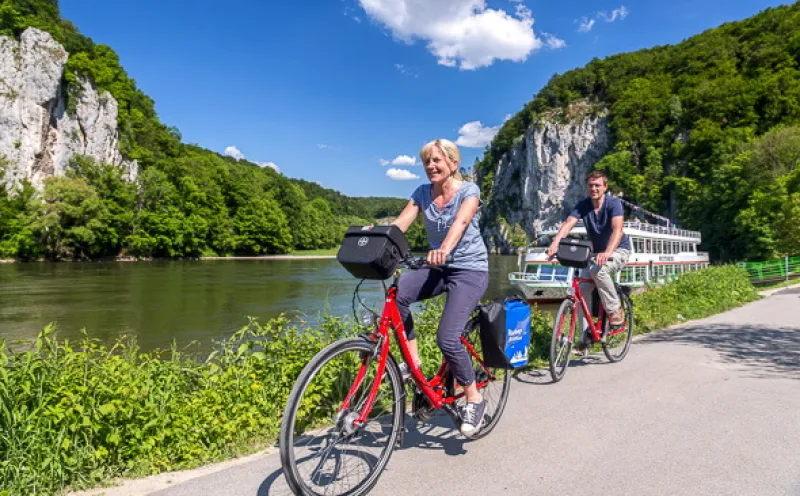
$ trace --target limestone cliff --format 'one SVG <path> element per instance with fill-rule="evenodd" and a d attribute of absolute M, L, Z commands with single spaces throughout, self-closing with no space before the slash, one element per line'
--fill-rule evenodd
<path fill-rule="evenodd" d="M 575 203 L 586 196 L 585 177 L 595 164 L 606 152 L 611 144 L 606 115 L 596 115 L 583 115 L 564 123 L 560 123 L 543 120 L 533 124 L 515 146 L 499 161 L 494 177 L 491 197 L 485 208 L 482 223 L 483 235 L 491 251 L 502 253 L 511 253 L 514 247 L 511 242 L 511 228 L 520 228 L 525 231 L 529 240 L 534 240 L 543 229 L 561 223 Z"/>
<path fill-rule="evenodd" d="M 65 88 L 63 75 L 68 56 L 66 50 L 47 33 L 33 28 L 29 28 L 22 33 L 19 41 L 0 35 L 0 153 L 7 162 L 6 182 L 13 182 L 26 178 L 38 187 L 46 177 L 62 174 L 71 157 L 76 154 L 86 155 L 96 160 L 123 167 L 127 178 L 133 180 L 137 173 L 137 164 L 122 157 L 118 145 L 117 116 L 118 109 L 116 100 L 107 92 L 99 93 L 92 83 L 85 79 L 78 79 L 79 88 Z M 68 91 L 75 100 L 74 110 L 67 111 L 67 97 Z"/>

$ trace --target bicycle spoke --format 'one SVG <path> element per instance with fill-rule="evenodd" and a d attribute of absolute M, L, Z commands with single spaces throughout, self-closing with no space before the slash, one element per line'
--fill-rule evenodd
<path fill-rule="evenodd" d="M 302 387 L 287 406 L 284 422 L 291 418 L 298 433 L 289 437 L 282 431 L 281 444 L 281 455 L 287 478 L 297 491 L 310 494 L 331 495 L 358 493 L 364 488 L 371 487 L 393 448 L 402 413 L 401 380 L 395 369 L 388 371 L 376 384 L 377 362 L 369 359 L 365 364 L 360 358 L 367 344 L 359 340 L 348 340 L 339 345 L 342 349 L 313 360 L 308 366 L 313 374 L 304 372 L 298 380 Z M 371 390 L 377 384 L 378 388 L 373 405 L 368 404 Z M 365 421 L 358 425 L 356 421 L 362 414 L 366 415 Z"/>

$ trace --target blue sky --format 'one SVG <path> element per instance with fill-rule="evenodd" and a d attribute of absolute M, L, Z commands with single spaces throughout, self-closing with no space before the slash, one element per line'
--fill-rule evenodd
<path fill-rule="evenodd" d="M 675 0 L 670 2 L 635 0 L 579 0 L 552 2 L 537 0 L 167 0 L 60 0 L 61 14 L 97 43 L 109 44 L 119 55 L 122 64 L 141 89 L 154 99 L 161 122 L 179 128 L 185 142 L 278 168 L 285 176 L 309 180 L 353 196 L 407 196 L 426 179 L 416 154 L 423 143 L 441 137 L 459 141 L 464 165 L 471 167 L 506 116 L 518 112 L 553 75 L 583 65 L 593 58 L 659 45 L 672 44 L 724 22 L 746 18 L 766 8 L 788 3 L 774 0 Z"/>

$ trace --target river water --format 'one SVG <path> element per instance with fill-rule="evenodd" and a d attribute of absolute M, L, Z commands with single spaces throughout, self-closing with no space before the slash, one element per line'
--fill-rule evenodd
<path fill-rule="evenodd" d="M 198 340 L 203 348 L 214 339 L 226 337 L 247 323 L 249 316 L 264 320 L 284 313 L 292 319 L 314 325 L 324 313 L 352 317 L 352 295 L 357 282 L 333 259 L 262 259 L 254 260 L 163 261 L 148 262 L 34 263 L 0 264 L 0 338 L 31 340 L 48 323 L 55 321 L 59 337 L 72 339 L 80 337 L 83 327 L 89 336 L 107 344 L 124 334 L 134 336 L 144 350 L 169 347 L 173 340 L 180 346 Z M 507 280 L 508 272 L 516 270 L 517 257 L 491 255 L 490 260 L 490 286 L 485 296 L 490 299 L 513 291 Z M 383 290 L 379 282 L 365 281 L 361 291 L 367 304 L 379 309 Z"/>

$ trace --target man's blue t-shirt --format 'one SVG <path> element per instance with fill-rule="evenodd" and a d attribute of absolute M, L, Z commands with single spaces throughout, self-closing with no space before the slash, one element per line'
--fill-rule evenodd
<path fill-rule="evenodd" d="M 591 198 L 587 198 L 579 202 L 570 214 L 570 216 L 583 220 L 589 238 L 593 245 L 593 249 L 595 253 L 600 253 L 605 251 L 613 232 L 612 217 L 624 217 L 623 205 L 619 199 L 608 195 L 606 195 L 599 211 L 595 213 Z M 624 234 L 617 248 L 626 249 L 630 250 L 630 243 L 627 235 Z"/>

